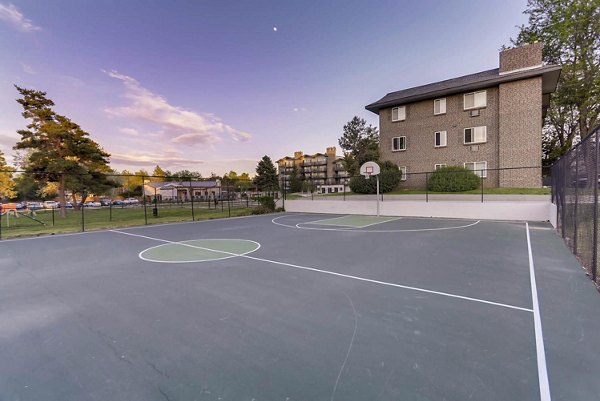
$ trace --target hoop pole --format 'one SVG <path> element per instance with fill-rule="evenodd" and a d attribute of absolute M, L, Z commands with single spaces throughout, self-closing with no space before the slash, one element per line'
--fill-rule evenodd
<path fill-rule="evenodd" d="M 377 190 L 377 216 L 378 218 L 380 214 L 379 195 L 379 177 L 377 174 L 376 176 L 377 184 L 376 182 Z"/>

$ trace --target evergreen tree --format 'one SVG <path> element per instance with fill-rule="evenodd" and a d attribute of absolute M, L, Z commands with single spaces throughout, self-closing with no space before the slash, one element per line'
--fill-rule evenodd
<path fill-rule="evenodd" d="M 23 108 L 22 116 L 30 121 L 26 129 L 17 131 L 21 136 L 21 140 L 15 145 L 14 149 L 24 149 L 28 151 L 28 156 L 23 162 L 23 166 L 27 172 L 34 173 L 35 178 L 44 182 L 54 182 L 58 184 L 59 199 L 61 206 L 61 216 L 65 218 L 66 193 L 67 189 L 80 195 L 82 204 L 90 191 L 99 193 L 114 184 L 107 177 L 105 173 L 110 172 L 109 163 L 109 155 L 95 142 L 89 138 L 89 134 L 78 125 L 66 117 L 55 113 L 52 109 L 54 102 L 46 97 L 46 93 L 39 91 L 22 88 L 15 86 L 22 98 L 16 100 Z"/>
<path fill-rule="evenodd" d="M 294 165 L 291 172 L 290 177 L 290 192 L 294 193 L 302 191 L 302 179 L 301 179 L 298 167 Z"/>
<path fill-rule="evenodd" d="M 528 25 L 520 26 L 520 31 L 516 39 L 511 39 L 513 46 L 538 41 L 544 44 L 543 57 L 545 62 L 563 66 L 557 89 L 552 96 L 545 123 L 543 142 L 544 164 L 549 165 L 568 150 L 578 138 L 584 139 L 599 122 L 600 104 L 600 33 L 600 0 L 528 0 L 527 7 L 524 13 L 529 16 Z"/>
<path fill-rule="evenodd" d="M 271 159 L 266 154 L 258 163 L 256 170 L 256 175 L 254 179 L 254 184 L 262 191 L 269 191 L 267 192 L 277 191 L 279 188 L 277 173 L 276 169 Z"/>
<path fill-rule="evenodd" d="M 149 179 L 154 182 L 159 182 L 166 181 L 167 179 L 167 172 L 162 169 L 159 165 L 158 166 L 157 164 L 152 173 L 152 177 Z"/>
<path fill-rule="evenodd" d="M 358 175 L 360 167 L 365 161 L 375 161 L 379 160 L 379 136 L 378 129 L 370 125 L 366 126 L 366 120 L 360 118 L 356 116 L 350 121 L 343 126 L 343 135 L 338 142 L 340 146 L 344 151 L 344 158 L 343 162 L 348 173 L 352 176 Z"/>

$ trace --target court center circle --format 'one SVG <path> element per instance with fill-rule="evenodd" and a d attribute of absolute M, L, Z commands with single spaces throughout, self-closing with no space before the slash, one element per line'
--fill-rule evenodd
<path fill-rule="evenodd" d="M 239 239 L 198 239 L 178 242 L 171 242 L 148 248 L 139 253 L 139 256 L 142 260 L 161 263 L 190 263 L 221 260 L 232 258 L 252 253 L 260 248 L 260 243 L 251 240 Z"/>

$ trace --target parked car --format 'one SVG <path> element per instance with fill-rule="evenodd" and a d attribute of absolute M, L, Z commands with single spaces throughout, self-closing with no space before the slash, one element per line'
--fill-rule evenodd
<path fill-rule="evenodd" d="M 110 206 L 111 204 L 111 199 L 103 198 L 104 199 L 100 199 L 100 201 L 99 201 L 102 207 L 103 206 Z"/>
<path fill-rule="evenodd" d="M 42 202 L 27 202 L 27 209 L 32 210 L 37 210 L 45 208 Z"/>
<path fill-rule="evenodd" d="M 101 207 L 101 206 L 100 202 L 90 201 L 88 201 L 84 203 L 84 207 Z"/>
<path fill-rule="evenodd" d="M 44 208 L 49 209 L 54 209 L 59 207 L 59 203 L 55 201 L 44 201 L 43 204 Z"/>
<path fill-rule="evenodd" d="M 135 198 L 127 198 L 124 200 L 124 204 L 128 205 L 137 204 L 139 203 L 139 200 Z"/>
<path fill-rule="evenodd" d="M 113 200 L 112 203 L 112 205 L 123 205 L 125 204 L 123 200 Z"/>
<path fill-rule="evenodd" d="M 21 210 L 26 209 L 27 205 L 26 202 L 17 202 L 16 205 L 16 210 Z"/>

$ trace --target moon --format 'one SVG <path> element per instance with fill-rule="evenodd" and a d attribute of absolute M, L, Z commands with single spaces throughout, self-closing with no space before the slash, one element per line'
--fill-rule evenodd
<path fill-rule="evenodd" d="M 273 28 L 274 33 L 275 31 L 276 33 L 278 29 L 275 25 Z"/>

